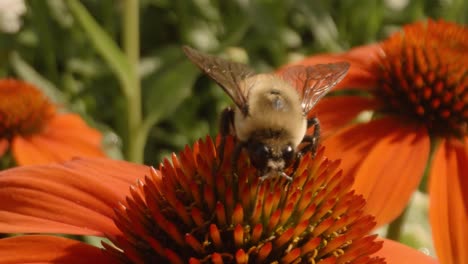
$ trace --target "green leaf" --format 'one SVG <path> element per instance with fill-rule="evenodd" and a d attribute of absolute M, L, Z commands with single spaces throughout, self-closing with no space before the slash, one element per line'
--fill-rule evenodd
<path fill-rule="evenodd" d="M 56 104 L 60 104 L 62 105 L 66 103 L 65 96 L 54 84 L 45 78 L 32 67 L 25 61 L 21 57 L 17 52 L 13 52 L 10 58 L 11 63 L 16 74 L 23 80 L 33 84 L 39 88 L 42 92 Z"/>
<path fill-rule="evenodd" d="M 190 96 L 193 84 L 200 72 L 198 70 L 194 65 L 187 60 L 182 60 L 174 61 L 172 60 L 166 63 L 165 63 L 162 69 L 151 76 L 151 79 L 146 82 L 147 95 L 145 97 L 145 109 L 147 114 L 145 122 L 145 127 L 149 129 L 154 124 L 169 117 L 181 104 L 184 100 Z"/>
<path fill-rule="evenodd" d="M 122 84 L 123 93 L 128 96 L 132 94 L 131 90 L 133 79 L 137 77 L 132 72 L 132 68 L 125 56 L 113 39 L 104 31 L 79 1 L 75 0 L 69 0 L 67 3 L 72 13 L 83 28 L 90 39 L 95 48 L 107 63 L 117 76 Z"/>

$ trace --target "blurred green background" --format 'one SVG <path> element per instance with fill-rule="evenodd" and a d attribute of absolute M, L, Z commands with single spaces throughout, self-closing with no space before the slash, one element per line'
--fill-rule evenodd
<path fill-rule="evenodd" d="M 404 24 L 428 18 L 441 18 L 463 24 L 467 23 L 468 3 L 464 0 L 358 0 L 328 1 L 294 0 L 284 1 L 262 0 L 255 1 L 243 0 L 230 1 L 220 0 L 141 0 L 139 4 L 140 59 L 137 74 L 141 83 L 141 105 L 143 122 L 146 126 L 144 136 L 144 163 L 149 164 L 158 164 L 163 156 L 180 149 L 207 134 L 216 135 L 219 112 L 230 103 L 229 98 L 183 56 L 180 47 L 185 43 L 201 50 L 250 64 L 259 71 L 270 71 L 284 64 L 311 54 L 344 51 L 354 46 L 374 42 L 384 38 Z M 98 48 L 92 34 L 82 26 L 79 15 L 70 9 L 70 1 L 64 0 L 24 1 L 24 13 L 17 18 L 17 24 L 0 30 L 0 77 L 16 77 L 32 82 L 41 88 L 55 101 L 71 111 L 78 112 L 91 124 L 105 133 L 105 146 L 118 157 L 121 149 L 125 149 L 129 139 L 127 130 L 128 106 L 118 78 L 115 73 L 113 61 L 105 58 L 103 51 Z M 126 1 L 102 0 L 79 1 L 101 29 L 116 47 L 122 47 L 125 21 Z M 7 6 L 0 16 L 3 21 L 12 11 Z M 12 0 L 9 7 L 23 2 Z"/>

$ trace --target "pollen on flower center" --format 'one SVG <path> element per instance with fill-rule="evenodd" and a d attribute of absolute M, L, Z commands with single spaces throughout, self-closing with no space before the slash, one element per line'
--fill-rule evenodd
<path fill-rule="evenodd" d="M 459 25 L 447 22 L 430 20 L 426 23 L 419 23 L 406 26 L 402 32 L 395 34 L 382 43 L 383 54 L 378 67 L 377 76 L 380 76 L 380 83 L 377 95 L 387 107 L 387 111 L 410 117 L 424 123 L 432 134 L 440 136 L 458 136 L 467 135 L 468 129 L 468 29 Z"/>
<path fill-rule="evenodd" d="M 0 82 L 0 138 L 10 138 L 17 134 L 24 135 L 34 134 L 42 129 L 45 122 L 53 116 L 55 112 L 55 108 L 37 88 L 27 83 L 13 79 L 2 79 Z"/>
<path fill-rule="evenodd" d="M 375 241 L 376 235 L 368 235 L 375 223 L 372 217 L 363 213 L 364 199 L 350 190 L 353 179 L 344 176 L 338 168 L 339 162 L 326 159 L 321 148 L 314 160 L 310 154 L 303 156 L 290 184 L 282 177 L 260 181 L 256 170 L 250 163 L 246 154 L 242 154 L 237 165 L 237 177 L 233 175 L 230 160 L 234 147 L 233 138 L 228 138 L 224 150 L 224 162 L 220 166 L 214 143 L 209 139 L 196 143 L 193 150 L 187 147 L 179 156 L 172 155 L 172 163 L 165 160 L 158 170 L 152 170 L 151 174 L 131 188 L 131 195 L 117 208 L 114 221 L 123 234 L 109 238 L 114 245 L 104 244 L 106 253 L 120 263 L 329 263 L 384 263 L 383 259 L 371 256 L 382 247 L 382 242 Z"/>

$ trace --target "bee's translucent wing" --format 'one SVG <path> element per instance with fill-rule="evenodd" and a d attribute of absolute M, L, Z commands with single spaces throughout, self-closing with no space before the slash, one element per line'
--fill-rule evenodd
<path fill-rule="evenodd" d="M 216 82 L 232 99 L 239 109 L 247 112 L 247 103 L 246 92 L 243 92 L 240 86 L 240 82 L 246 78 L 256 74 L 247 65 L 229 61 L 210 55 L 206 54 L 184 45 L 183 50 L 189 59 Z"/>
<path fill-rule="evenodd" d="M 304 113 L 308 113 L 319 100 L 333 87 L 343 79 L 348 71 L 350 64 L 346 62 L 336 62 L 338 63 L 322 64 L 307 66 L 300 65 L 287 68 L 282 74 L 284 79 L 296 88 L 301 96 L 302 108 Z"/>

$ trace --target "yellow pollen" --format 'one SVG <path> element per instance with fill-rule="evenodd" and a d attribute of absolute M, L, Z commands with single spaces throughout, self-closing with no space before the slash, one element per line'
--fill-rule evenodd
<path fill-rule="evenodd" d="M 25 136 L 36 133 L 42 129 L 44 125 L 55 113 L 55 108 L 42 93 L 42 92 L 32 85 L 15 79 L 2 79 L 0 82 L 0 138 L 4 138 L 9 139 L 16 135 L 21 135 Z"/>

